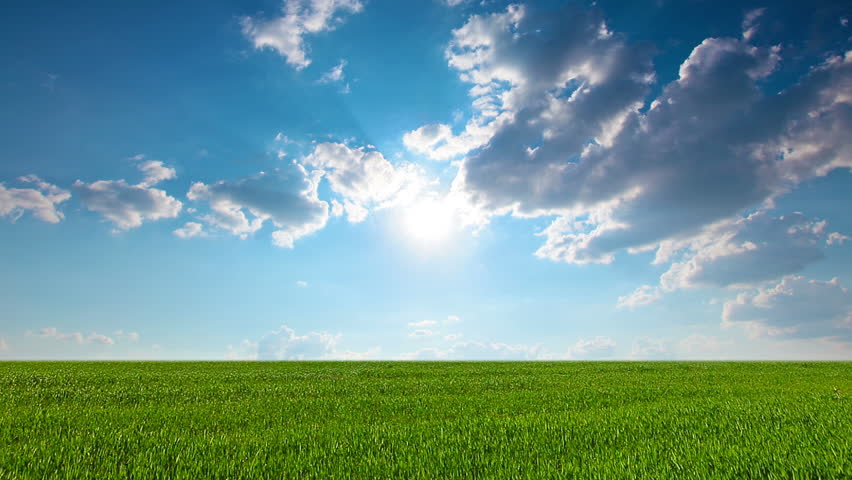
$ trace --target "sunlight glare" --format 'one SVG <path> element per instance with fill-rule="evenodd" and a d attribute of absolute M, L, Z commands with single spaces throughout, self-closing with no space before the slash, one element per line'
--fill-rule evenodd
<path fill-rule="evenodd" d="M 403 221 L 406 234 L 419 245 L 425 247 L 434 247 L 444 242 L 450 235 L 453 224 L 453 211 L 446 203 L 433 199 L 424 199 L 409 207 L 404 214 Z"/>

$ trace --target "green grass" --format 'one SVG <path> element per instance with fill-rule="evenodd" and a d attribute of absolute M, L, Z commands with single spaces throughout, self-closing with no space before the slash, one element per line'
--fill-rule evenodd
<path fill-rule="evenodd" d="M 852 363 L 155 363 L 0 363 L 0 478 L 188 478 L 423 478 L 604 478 L 851 478 L 852 469 Z"/>

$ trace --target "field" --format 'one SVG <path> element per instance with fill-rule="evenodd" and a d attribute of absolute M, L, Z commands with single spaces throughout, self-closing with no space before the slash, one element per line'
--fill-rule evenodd
<path fill-rule="evenodd" d="M 186 478 L 343 478 L 602 478 L 850 478 L 852 474 L 852 363 L 392 363 L 388 362 L 222 363 L 15 363 L 0 363 L 0 478 Z"/>

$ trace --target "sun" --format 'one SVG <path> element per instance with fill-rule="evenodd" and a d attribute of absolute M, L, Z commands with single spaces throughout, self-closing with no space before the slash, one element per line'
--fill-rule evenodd
<path fill-rule="evenodd" d="M 434 247 L 445 242 L 452 232 L 453 228 L 453 210 L 444 202 L 429 198 L 420 200 L 405 209 L 402 220 L 405 234 L 415 243 L 422 247 Z"/>

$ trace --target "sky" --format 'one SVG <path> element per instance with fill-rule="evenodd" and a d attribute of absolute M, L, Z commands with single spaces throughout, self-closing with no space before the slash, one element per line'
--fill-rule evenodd
<path fill-rule="evenodd" d="M 852 4 L 837 2 L 608 1 L 351 0 L 155 1 L 137 5 L 95 0 L 75 4 L 11 0 L 0 11 L 0 359 L 305 360 L 852 360 Z"/>

